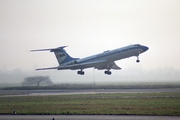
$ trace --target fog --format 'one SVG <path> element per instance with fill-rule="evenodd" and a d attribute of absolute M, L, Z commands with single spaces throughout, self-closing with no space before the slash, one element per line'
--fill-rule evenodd
<path fill-rule="evenodd" d="M 143 84 L 141 83 L 148 84 L 172 84 L 175 82 L 179 82 L 180 74 L 180 70 L 175 69 L 171 68 L 157 69 L 152 70 L 138 69 L 133 68 L 135 69 L 130 68 L 132 69 L 126 69 L 118 71 L 113 71 L 112 70 L 113 74 L 109 76 L 104 74 L 104 71 L 98 71 L 93 69 L 86 71 L 84 72 L 86 72 L 84 76 L 78 75 L 77 75 L 76 71 L 71 72 L 69 71 L 58 71 L 54 70 L 50 71 L 40 71 L 42 72 L 36 71 L 23 71 L 19 69 L 11 70 L 0 70 L 0 83 L 19 84 L 27 77 L 38 76 L 49 76 L 53 83 L 56 84 L 95 84 L 93 83 L 100 84 Z"/>

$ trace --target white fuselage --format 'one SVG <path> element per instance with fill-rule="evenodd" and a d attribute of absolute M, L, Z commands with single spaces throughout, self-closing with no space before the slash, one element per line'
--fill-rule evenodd
<path fill-rule="evenodd" d="M 60 66 L 56 67 L 40 68 L 35 70 L 42 70 L 53 69 L 62 70 L 69 69 L 74 70 L 78 69 L 81 70 L 77 72 L 78 74 L 83 75 L 84 75 L 84 69 L 92 67 L 96 69 L 101 70 L 106 69 L 105 74 L 111 75 L 111 73 L 110 69 L 121 69 L 120 67 L 116 65 L 114 61 L 134 56 L 138 57 L 137 58 L 136 62 L 140 62 L 138 55 L 148 50 L 149 48 L 145 46 L 138 44 L 133 44 L 135 45 L 131 45 L 113 50 L 109 50 L 99 54 L 97 54 L 87 57 L 81 59 L 77 58 L 72 58 L 72 57 L 68 55 L 64 49 L 67 46 L 63 46 L 56 48 L 45 49 L 31 50 L 32 51 L 47 51 L 54 52 L 54 53 L 59 64 L 59 65 Z"/>
<path fill-rule="evenodd" d="M 113 50 L 109 50 L 99 54 L 94 55 L 80 59 L 73 61 L 71 61 L 67 63 L 66 63 L 62 65 L 67 65 L 78 64 L 76 63 L 80 64 L 88 62 L 90 62 L 102 60 L 107 60 L 105 61 L 110 62 L 126 58 L 134 56 L 137 56 L 143 52 L 147 50 L 143 50 L 143 48 L 141 48 L 146 46 L 142 46 L 138 44 L 134 44 L 136 45 L 131 45 L 124 47 Z"/>

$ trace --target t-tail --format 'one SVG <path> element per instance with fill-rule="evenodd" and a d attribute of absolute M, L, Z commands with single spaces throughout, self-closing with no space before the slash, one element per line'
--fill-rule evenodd
<path fill-rule="evenodd" d="M 62 48 L 68 47 L 66 46 L 60 46 L 62 47 L 47 49 L 41 49 L 35 50 L 31 50 L 31 52 L 36 51 L 47 51 L 54 52 L 55 55 L 60 66 L 61 65 L 62 65 L 68 62 L 79 59 L 77 58 L 73 58 Z"/>

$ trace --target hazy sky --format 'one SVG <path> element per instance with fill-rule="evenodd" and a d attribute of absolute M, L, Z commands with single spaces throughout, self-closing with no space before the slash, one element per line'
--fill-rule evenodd
<path fill-rule="evenodd" d="M 57 66 L 58 64 L 53 54 L 49 52 L 28 52 L 32 49 L 49 48 L 57 47 L 65 45 L 69 45 L 65 50 L 73 57 L 77 57 L 81 58 L 90 55 L 102 52 L 109 49 L 113 49 L 136 43 L 148 46 L 150 50 L 140 55 L 140 64 L 135 62 L 136 58 L 125 59 L 117 62 L 118 65 L 124 69 L 129 68 L 139 68 L 148 69 L 171 68 L 180 69 L 180 0 L 0 0 L 0 69 L 7 69 L 9 70 L 18 68 L 22 70 L 32 70 L 38 67 L 48 67 Z"/>

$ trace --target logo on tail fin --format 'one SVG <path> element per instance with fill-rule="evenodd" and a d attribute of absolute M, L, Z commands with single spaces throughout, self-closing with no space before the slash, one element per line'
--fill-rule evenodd
<path fill-rule="evenodd" d="M 59 64 L 59 65 L 69 62 L 73 60 L 76 60 L 80 58 L 73 58 L 69 56 L 63 48 L 67 47 L 65 46 L 60 46 L 62 47 L 55 48 L 45 49 L 31 50 L 32 51 L 47 51 L 54 52 L 55 55 Z"/>
<path fill-rule="evenodd" d="M 66 59 L 66 54 L 63 52 L 54 52 L 57 59 L 60 64 Z"/>

